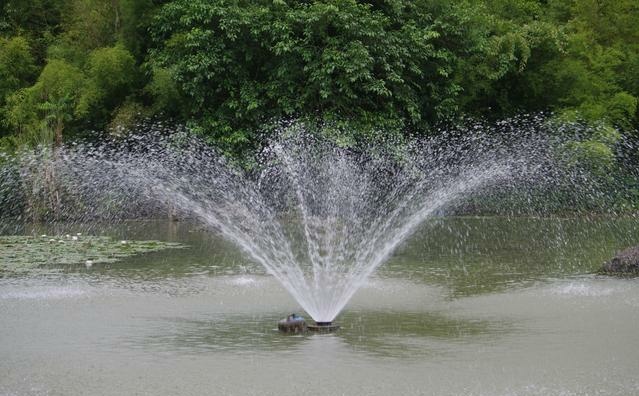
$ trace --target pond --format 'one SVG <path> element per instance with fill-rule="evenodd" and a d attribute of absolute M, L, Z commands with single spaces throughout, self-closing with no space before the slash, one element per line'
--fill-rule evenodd
<path fill-rule="evenodd" d="M 596 275 L 597 268 L 618 250 L 639 243 L 639 226 L 633 218 L 567 219 L 448 217 L 429 221 L 412 237 L 359 290 L 336 320 L 342 329 L 332 334 L 285 335 L 277 332 L 276 321 L 292 312 L 305 314 L 279 283 L 232 245 L 200 227 L 187 222 L 128 222 L 117 225 L 74 225 L 4 227 L 4 234 L 110 236 L 114 240 L 155 240 L 181 243 L 181 248 L 144 252 L 94 264 L 50 263 L 22 271 L 12 271 L 8 262 L 0 268 L 0 395 L 173 395 L 177 394 L 272 395 L 324 394 L 341 395 L 639 395 L 639 341 L 639 281 Z"/>

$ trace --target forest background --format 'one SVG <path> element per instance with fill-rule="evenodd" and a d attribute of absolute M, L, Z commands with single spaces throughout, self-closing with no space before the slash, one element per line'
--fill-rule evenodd
<path fill-rule="evenodd" d="M 613 208 L 630 211 L 639 207 L 639 184 L 635 172 L 639 163 L 637 146 L 639 123 L 639 3 L 635 0 L 397 0 L 380 1 L 332 0 L 3 0 L 0 7 L 0 168 L 23 150 L 41 146 L 55 147 L 81 139 L 107 139 L 119 136 L 143 120 L 161 120 L 184 125 L 242 165 L 250 167 L 251 156 L 268 135 L 268 124 L 284 119 L 303 119 L 335 126 L 335 138 L 346 145 L 380 135 L 428 135 L 470 119 L 492 122 L 526 114 L 546 114 L 555 121 L 589 126 L 567 149 L 578 164 L 609 180 Z"/>

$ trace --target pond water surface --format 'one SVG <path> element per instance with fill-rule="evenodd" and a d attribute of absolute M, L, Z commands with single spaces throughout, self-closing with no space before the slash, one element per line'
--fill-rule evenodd
<path fill-rule="evenodd" d="M 639 244 L 639 227 L 635 219 L 564 219 L 446 218 L 429 222 L 394 255 L 356 295 L 337 319 L 342 329 L 332 334 L 283 335 L 276 331 L 276 321 L 292 312 L 304 313 L 280 285 L 229 243 L 189 222 L 133 222 L 112 226 L 67 225 L 5 228 L 5 234 L 88 233 L 126 239 L 155 239 L 185 243 L 188 248 L 149 253 L 102 265 L 53 266 L 26 273 L 0 272 L 0 395 L 509 395 L 639 395 L 639 280 L 611 278 L 594 274 L 600 265 L 621 248 Z"/>

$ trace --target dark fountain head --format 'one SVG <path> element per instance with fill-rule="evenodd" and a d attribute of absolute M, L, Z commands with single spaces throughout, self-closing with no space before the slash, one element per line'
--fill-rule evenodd
<path fill-rule="evenodd" d="M 316 322 L 316 324 L 314 325 L 309 325 L 307 326 L 308 330 L 316 332 L 326 333 L 329 332 L 333 332 L 339 329 L 341 327 L 338 325 L 333 324 L 333 322 Z"/>

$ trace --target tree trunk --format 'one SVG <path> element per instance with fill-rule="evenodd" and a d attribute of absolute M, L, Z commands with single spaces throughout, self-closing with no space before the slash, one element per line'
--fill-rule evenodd
<path fill-rule="evenodd" d="M 114 33 L 117 35 L 120 29 L 120 20 L 119 5 L 119 1 L 117 0 L 112 0 L 112 4 L 114 15 Z"/>
<path fill-rule="evenodd" d="M 56 150 L 56 149 L 62 145 L 64 124 L 62 120 L 57 120 L 55 127 L 55 133 L 54 150 L 54 154 Z"/>

